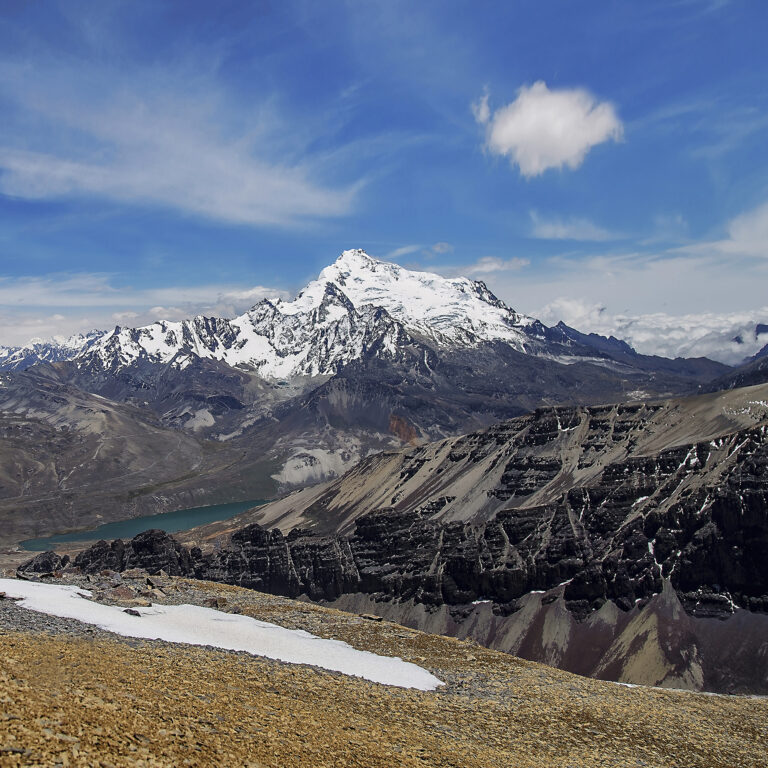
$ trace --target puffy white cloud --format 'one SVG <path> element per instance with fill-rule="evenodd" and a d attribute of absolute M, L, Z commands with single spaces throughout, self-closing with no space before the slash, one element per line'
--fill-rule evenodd
<path fill-rule="evenodd" d="M 508 157 L 512 163 L 518 166 L 522 175 L 528 177 L 537 176 L 552 168 L 568 167 L 574 169 L 579 167 L 592 147 L 610 140 L 619 141 L 623 134 L 623 127 L 612 104 L 598 101 L 585 89 L 562 89 L 550 90 L 542 80 L 531 85 L 521 87 L 515 100 L 491 113 L 487 93 L 472 106 L 476 121 L 486 126 L 486 149 L 492 153 Z"/>
<path fill-rule="evenodd" d="M 559 298 L 542 308 L 538 314 L 544 323 L 553 324 L 561 320 L 570 326 L 584 332 L 592 332 L 624 339 L 639 352 L 646 354 L 656 354 L 668 357 L 707 357 L 729 364 L 738 364 L 768 344 L 768 331 L 756 334 L 757 325 L 768 323 L 768 304 L 760 309 L 729 313 L 709 312 L 675 315 L 660 312 L 641 315 L 611 314 L 605 306 L 571 298 Z"/>
<path fill-rule="evenodd" d="M 532 228 L 531 233 L 532 237 L 540 239 L 591 241 L 605 241 L 618 237 L 607 230 L 596 225 L 587 219 L 574 217 L 564 219 L 555 217 L 549 218 L 542 217 L 535 211 L 531 211 Z"/>

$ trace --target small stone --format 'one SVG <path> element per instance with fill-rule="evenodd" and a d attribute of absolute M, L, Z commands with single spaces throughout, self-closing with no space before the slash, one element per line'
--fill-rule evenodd
<path fill-rule="evenodd" d="M 146 579 L 149 574 L 145 569 L 141 568 L 133 568 L 123 571 L 121 575 L 125 579 Z"/>
<path fill-rule="evenodd" d="M 133 608 L 124 608 L 123 612 L 129 615 L 140 617 L 141 613 L 137 610 Z"/>
<path fill-rule="evenodd" d="M 151 607 L 153 603 L 149 600 L 144 598 L 138 597 L 132 598 L 134 599 L 124 601 L 130 605 L 140 607 Z"/>
<path fill-rule="evenodd" d="M 135 597 L 133 589 L 126 585 L 121 585 L 110 589 L 107 593 L 108 597 L 115 600 L 122 600 L 131 599 Z"/>

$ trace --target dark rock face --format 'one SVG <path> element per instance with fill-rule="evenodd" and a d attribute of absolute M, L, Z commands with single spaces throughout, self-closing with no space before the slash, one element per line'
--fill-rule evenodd
<path fill-rule="evenodd" d="M 48 551 L 39 554 L 22 566 L 19 570 L 34 573 L 51 573 L 61 570 L 71 563 L 69 555 L 59 556 L 55 551 Z"/>
<path fill-rule="evenodd" d="M 530 592 L 563 587 L 567 607 L 580 619 L 610 600 L 625 611 L 663 591 L 663 579 L 669 579 L 685 609 L 693 616 L 728 618 L 737 607 L 758 612 L 768 612 L 768 443 L 760 427 L 744 436 L 745 459 L 716 487 L 702 487 L 662 510 L 652 504 L 645 513 L 634 512 L 644 500 L 671 487 L 681 471 L 694 472 L 706 464 L 709 445 L 684 446 L 650 458 L 632 458 L 605 467 L 600 484 L 569 490 L 558 503 L 502 511 L 485 524 L 434 521 L 428 511 L 383 509 L 359 517 L 350 536 L 323 536 L 296 529 L 287 535 L 252 524 L 236 532 L 227 549 L 204 555 L 197 549 L 189 551 L 161 531 L 148 531 L 127 542 L 99 543 L 79 555 L 74 563 L 86 572 L 137 567 L 229 583 L 291 597 L 305 595 L 316 600 L 332 600 L 346 593 L 362 593 L 398 602 L 411 600 L 429 607 L 466 605 L 478 600 L 491 600 L 500 612 L 514 610 L 515 601 Z"/>
<path fill-rule="evenodd" d="M 752 358 L 737 368 L 715 379 L 705 388 L 709 391 L 714 391 L 762 384 L 768 382 L 768 344 Z"/>
<path fill-rule="evenodd" d="M 188 549 L 184 547 L 163 531 L 152 529 L 139 534 L 127 543 L 118 538 L 110 543 L 102 540 L 78 555 L 74 564 L 86 573 L 95 573 L 105 569 L 123 571 L 133 568 L 142 568 L 151 573 L 163 570 L 170 575 L 189 575 L 193 574 L 192 557 Z"/>
<path fill-rule="evenodd" d="M 277 503 L 271 520 L 279 520 L 289 504 L 301 504 L 306 514 L 292 518 L 304 527 L 286 533 L 254 523 L 233 532 L 226 546 L 211 552 L 185 548 L 165 533 L 151 530 L 129 542 L 100 542 L 77 557 L 75 564 L 87 572 L 138 567 L 233 584 L 290 597 L 304 596 L 358 612 L 369 611 L 419 628 L 471 637 L 497 648 L 574 671 L 609 679 L 748 693 L 768 691 L 768 679 L 760 672 L 768 615 L 768 425 L 755 409 L 752 426 L 720 434 L 722 409 L 712 409 L 713 398 L 704 397 L 704 440 L 655 450 L 669 424 L 691 426 L 679 403 L 605 407 L 547 409 L 464 437 L 369 458 L 338 480 Z M 741 400 L 727 400 L 728 409 L 743 412 Z"/>

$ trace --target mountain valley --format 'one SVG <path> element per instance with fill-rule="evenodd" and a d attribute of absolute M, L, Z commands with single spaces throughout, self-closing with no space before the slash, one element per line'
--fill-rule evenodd
<path fill-rule="evenodd" d="M 318 601 L 354 611 L 376 613 L 417 628 L 457 636 L 586 675 L 625 682 L 730 692 L 767 693 L 768 678 L 753 662 L 763 654 L 768 612 L 768 586 L 762 565 L 767 548 L 768 385 L 733 388 L 728 367 L 706 360 L 671 360 L 638 355 L 622 341 L 581 333 L 562 324 L 549 328 L 508 308 L 479 282 L 414 272 L 370 258 L 363 251 L 346 251 L 292 302 L 264 301 L 233 321 L 209 317 L 87 336 L 70 357 L 35 349 L 36 363 L 26 369 L 18 351 L 1 375 L 0 416 L 7 454 L 0 503 L 3 543 L 19 564 L 18 541 L 165 510 L 253 498 L 277 499 L 251 512 L 173 537 L 153 531 L 131 540 L 71 548 L 71 560 L 47 552 L 20 569 L 20 573 L 125 571 L 138 567 Z"/>
<path fill-rule="evenodd" d="M 264 301 L 234 320 L 200 317 L 187 321 L 89 334 L 44 349 L 40 342 L 5 356 L 0 402 L 0 422 L 27 435 L 28 448 L 15 443 L 17 477 L 33 478 L 27 486 L 9 483 L 0 497 L 0 519 L 9 521 L 2 540 L 66 530 L 170 508 L 276 495 L 339 475 L 372 453 L 469 432 L 548 404 L 592 404 L 688 393 L 727 373 L 728 367 L 706 360 L 670 360 L 639 355 L 618 340 L 582 334 L 562 324 L 549 328 L 506 307 L 482 283 L 410 271 L 355 250 L 346 251 L 292 302 Z M 131 479 L 94 494 L 95 486 L 78 495 L 73 482 L 59 484 L 76 459 L 61 458 L 61 467 L 48 471 L 52 459 L 33 456 L 42 447 L 39 430 L 54 427 L 90 444 L 95 439 L 88 412 L 102 406 L 148 425 L 165 441 L 182 444 L 195 458 L 170 450 L 126 470 L 100 471 L 110 452 L 92 451 L 97 460 L 79 469 L 105 479 L 120 474 Z M 136 440 L 127 453 L 142 454 L 145 426 L 123 426 L 121 440 Z M 82 421 L 59 413 L 71 396 L 81 401 Z M 105 440 L 114 438 L 105 425 Z"/>
<path fill-rule="evenodd" d="M 129 542 L 99 543 L 78 554 L 72 565 L 89 573 L 138 567 L 233 584 L 291 597 L 303 596 L 353 611 L 373 611 L 410 626 L 474 639 L 486 645 L 584 674 L 626 682 L 731 692 L 768 693 L 768 677 L 760 662 L 768 629 L 768 584 L 763 563 L 768 543 L 768 386 L 632 405 L 548 408 L 468 435 L 370 457 L 338 479 L 302 490 L 240 516 L 174 538 L 151 530 Z M 26 567 L 33 572 L 49 572 L 63 567 L 55 555 L 40 555 Z"/>

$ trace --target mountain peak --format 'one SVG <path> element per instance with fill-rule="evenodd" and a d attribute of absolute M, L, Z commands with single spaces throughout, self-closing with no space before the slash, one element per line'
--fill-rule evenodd
<path fill-rule="evenodd" d="M 393 318 L 412 331 L 441 343 L 464 345 L 493 340 L 506 341 L 521 351 L 525 348 L 526 335 L 524 329 L 534 323 L 533 319 L 517 314 L 498 299 L 482 284 L 463 277 L 449 278 L 430 272 L 410 270 L 397 264 L 376 259 L 361 249 L 346 250 L 297 296 L 296 300 L 282 305 L 280 310 L 287 314 L 308 310 L 321 302 L 329 282 L 341 290 L 358 311 L 364 306 L 371 305 L 385 309 Z"/>
<path fill-rule="evenodd" d="M 378 264 L 384 263 L 372 257 L 363 249 L 349 249 L 343 251 L 336 260 L 332 266 L 369 267 Z"/>
<path fill-rule="evenodd" d="M 488 342 L 504 342 L 522 353 L 539 349 L 534 319 L 519 315 L 494 296 L 483 284 L 466 278 L 449 278 L 430 272 L 417 271 L 371 257 L 362 249 L 347 249 L 306 286 L 293 301 L 263 301 L 244 314 L 230 320 L 199 317 L 177 322 L 157 322 L 142 328 L 115 328 L 112 332 L 70 340 L 51 349 L 30 350 L 23 361 L 74 359 L 85 361 L 86 356 L 94 365 L 106 368 L 121 367 L 142 360 L 167 365 L 179 351 L 256 370 L 265 377 L 284 378 L 299 375 L 323 375 L 360 356 L 388 329 L 380 324 L 383 316 L 407 333 L 441 347 L 471 347 Z M 13 350 L 0 353 L 0 366 L 14 367 Z"/>

